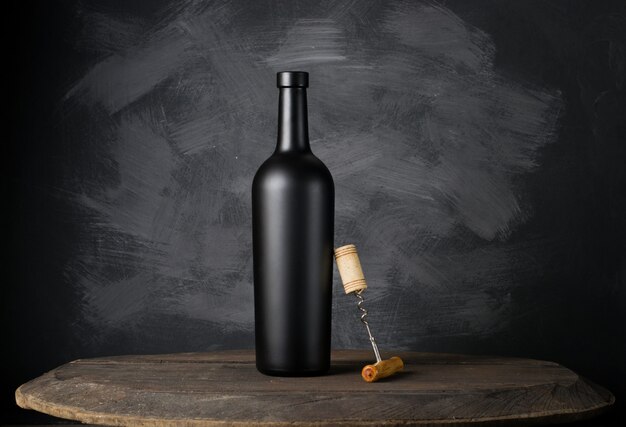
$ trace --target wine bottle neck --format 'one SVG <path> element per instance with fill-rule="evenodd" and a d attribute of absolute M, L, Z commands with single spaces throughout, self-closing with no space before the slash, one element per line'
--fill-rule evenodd
<path fill-rule="evenodd" d="M 278 138 L 276 152 L 310 152 L 310 147 L 308 133 L 308 124 L 307 107 L 306 88 L 300 87 L 280 87 L 279 104 L 279 115 Z"/>

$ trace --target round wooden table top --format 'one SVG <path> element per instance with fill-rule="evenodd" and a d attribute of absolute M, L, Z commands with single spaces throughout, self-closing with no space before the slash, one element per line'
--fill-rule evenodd
<path fill-rule="evenodd" d="M 78 360 L 59 367 L 21 386 L 15 393 L 19 406 L 59 417 L 93 424 L 154 426 L 295 425 L 335 426 L 366 425 L 500 425 L 527 425 L 580 420 L 594 416 L 614 403 L 614 397 L 610 392 L 556 363 L 529 359 L 407 352 L 383 354 L 383 358 L 398 355 L 405 361 L 405 369 L 393 376 L 374 383 L 365 383 L 360 376 L 361 367 L 373 362 L 371 352 L 346 350 L 333 351 L 330 374 L 324 376 L 294 378 L 265 376 L 256 370 L 253 351 L 245 351 L 121 356 Z"/>

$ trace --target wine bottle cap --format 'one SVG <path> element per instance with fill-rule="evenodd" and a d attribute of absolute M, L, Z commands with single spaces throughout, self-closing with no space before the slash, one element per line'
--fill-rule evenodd
<path fill-rule="evenodd" d="M 281 88 L 284 87 L 298 87 L 307 88 L 309 85 L 309 76 L 307 72 L 297 71 L 286 71 L 277 73 L 277 87 Z"/>
<path fill-rule="evenodd" d="M 365 280 L 361 265 L 355 245 L 351 244 L 337 248 L 334 252 L 337 265 L 342 281 L 344 288 L 346 294 L 363 290 L 367 288 L 366 280 Z"/>

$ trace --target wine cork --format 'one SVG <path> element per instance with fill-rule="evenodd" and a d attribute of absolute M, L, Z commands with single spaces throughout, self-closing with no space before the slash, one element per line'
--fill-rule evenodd
<path fill-rule="evenodd" d="M 349 244 L 335 249 L 335 258 L 344 288 L 346 294 L 366 289 L 367 286 L 355 245 Z"/>

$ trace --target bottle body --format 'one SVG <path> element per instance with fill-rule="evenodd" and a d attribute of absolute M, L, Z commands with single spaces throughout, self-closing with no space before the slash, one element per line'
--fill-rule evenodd
<path fill-rule="evenodd" d="M 276 151 L 257 171 L 252 187 L 254 291 L 255 301 L 255 340 L 257 370 L 268 375 L 317 375 L 326 372 L 330 365 L 330 348 L 334 215 L 334 185 L 330 172 L 308 147 L 308 134 L 297 131 L 298 121 L 307 119 L 301 115 L 306 113 L 306 95 L 303 88 L 281 87 L 279 139 Z M 284 131 L 285 123 L 296 132 Z M 303 136 L 305 140 L 293 141 Z"/>

